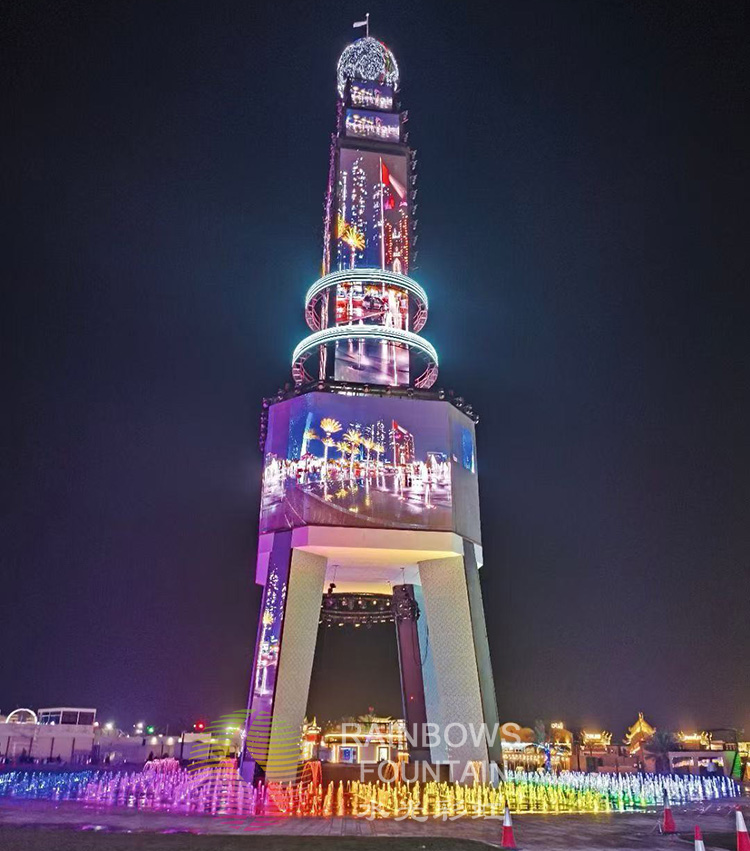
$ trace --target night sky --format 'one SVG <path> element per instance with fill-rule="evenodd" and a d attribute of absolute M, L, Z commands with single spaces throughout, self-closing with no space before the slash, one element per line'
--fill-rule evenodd
<path fill-rule="evenodd" d="M 3 447 L 0 604 L 0 710 L 51 705 L 95 706 L 103 720 L 186 723 L 244 707 L 260 598 L 253 581 L 261 460 L 257 446 L 260 400 L 289 379 L 290 350 L 305 333 L 302 296 L 319 271 L 329 141 L 335 120 L 335 61 L 368 8 L 374 34 L 392 47 L 402 70 L 402 96 L 419 170 L 419 267 L 414 274 L 431 296 L 431 315 L 424 333 L 442 355 L 439 385 L 465 395 L 480 413 L 478 445 L 485 553 L 483 588 L 501 719 L 532 723 L 536 717 L 605 726 L 618 737 L 641 709 L 656 726 L 750 727 L 750 475 L 747 320 L 739 302 L 748 281 L 747 5 L 743 2 L 631 2 L 512 0 L 482 3 L 346 2 L 13 2 L 3 2 L 5 109 L 3 143 Z M 355 640 L 327 639 L 310 707 L 325 717 L 375 709 L 398 713 L 394 634 L 373 630 Z"/>

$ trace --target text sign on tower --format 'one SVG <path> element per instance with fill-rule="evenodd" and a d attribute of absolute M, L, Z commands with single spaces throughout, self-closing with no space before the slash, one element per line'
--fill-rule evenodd
<path fill-rule="evenodd" d="M 349 101 L 352 106 L 369 109 L 390 110 L 393 108 L 393 87 L 371 82 L 361 81 L 354 81 L 350 84 L 349 97 Z"/>
<path fill-rule="evenodd" d="M 400 120 L 398 115 L 390 113 L 385 113 L 368 110 L 356 109 L 347 109 L 346 113 L 345 124 L 346 135 L 350 137 L 359 137 L 369 139 L 376 139 L 384 142 L 397 143 L 400 138 Z"/>

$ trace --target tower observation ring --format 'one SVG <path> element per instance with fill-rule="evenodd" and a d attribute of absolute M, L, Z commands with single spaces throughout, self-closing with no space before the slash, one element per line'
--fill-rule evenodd
<path fill-rule="evenodd" d="M 334 326 L 317 331 L 302 340 L 294 350 L 292 358 L 293 362 L 292 371 L 295 383 L 299 385 L 312 382 L 314 378 L 304 369 L 304 363 L 316 350 L 329 343 L 344 341 L 374 340 L 402 345 L 422 356 L 426 364 L 424 370 L 414 381 L 415 388 L 428 389 L 434 384 L 438 373 L 438 355 L 433 346 L 425 339 L 416 333 L 406 330 L 374 325 L 359 324 Z"/>
<path fill-rule="evenodd" d="M 403 274 L 381 269 L 357 268 L 332 272 L 318 279 L 309 289 L 305 297 L 305 316 L 308 326 L 315 332 L 323 327 L 321 320 L 321 302 L 330 289 L 342 283 L 357 282 L 395 286 L 407 291 L 414 300 L 414 316 L 412 322 L 412 330 L 417 333 L 423 328 L 427 320 L 428 308 L 428 296 L 424 289 L 413 279 Z"/>

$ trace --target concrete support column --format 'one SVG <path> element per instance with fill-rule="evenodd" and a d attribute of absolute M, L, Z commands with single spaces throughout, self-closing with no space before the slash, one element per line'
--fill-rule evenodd
<path fill-rule="evenodd" d="M 441 743 L 431 748 L 432 762 L 456 761 L 452 771 L 453 779 L 460 779 L 469 762 L 481 762 L 485 771 L 488 766 L 488 752 L 483 730 L 484 716 L 464 561 L 461 556 L 419 562 L 424 625 L 420 630 L 420 642 L 424 634 L 424 687 L 428 723 L 437 724 Z"/>
<path fill-rule="evenodd" d="M 479 576 L 479 567 L 477 559 L 477 544 L 464 540 L 464 563 L 472 625 L 474 645 L 476 656 L 484 719 L 490 731 L 488 746 L 490 760 L 502 769 L 503 759 L 499 727 L 499 719 L 493 671 L 491 666 L 489 644 L 487 635 L 485 615 Z M 497 736 L 492 732 L 498 730 Z"/>
<path fill-rule="evenodd" d="M 299 741 L 306 710 L 317 636 L 327 559 L 318 555 L 293 549 L 291 559 L 284 611 L 284 618 L 281 636 L 266 772 L 266 779 L 271 782 L 294 779 L 299 756 Z"/>

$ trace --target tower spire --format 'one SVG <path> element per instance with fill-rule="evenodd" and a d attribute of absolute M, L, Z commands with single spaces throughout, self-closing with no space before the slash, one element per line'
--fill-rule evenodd
<path fill-rule="evenodd" d="M 337 87 L 339 95 L 339 117 L 331 151 L 325 221 L 322 275 L 307 291 L 305 317 L 311 332 L 294 350 L 291 369 L 297 388 L 320 382 L 425 389 L 432 387 L 438 375 L 438 358 L 434 347 L 419 334 L 427 320 L 428 300 L 424 289 L 411 276 L 414 262 L 415 223 L 413 217 L 416 173 L 404 126 L 407 117 L 398 104 L 399 72 L 395 57 L 386 45 L 374 38 L 358 38 L 343 51 L 337 66 Z M 353 27 L 369 27 L 369 13 Z"/>

